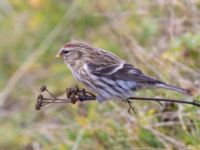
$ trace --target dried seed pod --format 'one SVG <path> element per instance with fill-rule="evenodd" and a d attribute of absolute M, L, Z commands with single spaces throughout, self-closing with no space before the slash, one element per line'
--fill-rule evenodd
<path fill-rule="evenodd" d="M 46 85 L 42 85 L 40 89 L 40 92 L 42 92 L 46 91 Z"/>
<path fill-rule="evenodd" d="M 35 108 L 36 110 L 40 110 L 40 109 L 42 105 L 43 100 L 44 98 L 42 94 L 40 94 L 37 99 L 37 104 L 36 102 Z"/>

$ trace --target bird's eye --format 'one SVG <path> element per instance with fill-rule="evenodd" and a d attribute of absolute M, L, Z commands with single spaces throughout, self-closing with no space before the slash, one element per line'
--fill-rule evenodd
<path fill-rule="evenodd" d="M 70 52 L 66 50 L 65 51 L 64 49 L 63 54 L 68 54 Z"/>

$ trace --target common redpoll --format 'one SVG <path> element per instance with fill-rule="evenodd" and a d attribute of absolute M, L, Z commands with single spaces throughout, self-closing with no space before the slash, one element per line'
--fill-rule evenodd
<path fill-rule="evenodd" d="M 85 43 L 81 42 L 74 41 L 65 44 L 59 51 L 57 55 L 58 57 L 61 56 L 63 57 L 65 63 L 69 67 L 76 79 L 82 83 L 93 92 L 97 95 L 97 100 L 102 101 L 109 100 L 113 99 L 124 100 L 132 96 L 134 91 L 144 88 L 163 88 L 175 91 L 186 94 L 190 94 L 187 90 L 171 85 L 165 83 L 161 81 L 154 79 L 143 74 L 143 72 L 133 66 L 110 52 L 102 49 L 93 47 Z"/>

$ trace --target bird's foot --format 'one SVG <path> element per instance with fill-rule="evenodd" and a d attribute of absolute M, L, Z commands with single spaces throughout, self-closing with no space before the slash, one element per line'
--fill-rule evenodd
<path fill-rule="evenodd" d="M 129 106 L 128 113 L 131 114 L 131 111 L 135 113 L 136 114 L 137 113 L 134 107 L 129 99 L 126 99 L 125 101 Z"/>

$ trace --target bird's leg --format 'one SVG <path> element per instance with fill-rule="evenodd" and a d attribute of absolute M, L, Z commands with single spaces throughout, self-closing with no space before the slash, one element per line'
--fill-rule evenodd
<path fill-rule="evenodd" d="M 128 112 L 130 115 L 132 110 L 135 114 L 137 113 L 135 109 L 134 108 L 134 107 L 129 99 L 124 100 L 126 101 L 126 102 L 129 106 Z"/>
<path fill-rule="evenodd" d="M 157 103 L 158 102 L 159 105 L 160 103 L 160 106 L 164 106 L 158 99 Z"/>

